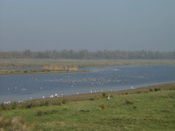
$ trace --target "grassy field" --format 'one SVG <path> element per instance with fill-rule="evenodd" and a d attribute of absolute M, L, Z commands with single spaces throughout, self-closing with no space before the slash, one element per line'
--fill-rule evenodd
<path fill-rule="evenodd" d="M 59 65 L 57 64 L 64 65 L 77 65 L 80 67 L 97 67 L 114 66 L 131 65 L 175 65 L 175 60 L 113 60 L 101 59 L 97 60 L 93 59 L 0 59 L 0 68 L 17 68 L 15 67 L 24 68 L 41 67 L 45 65 Z"/>
<path fill-rule="evenodd" d="M 173 131 L 175 128 L 175 84 L 165 84 L 163 85 L 159 85 L 137 89 L 117 92 L 107 92 L 91 94 L 80 95 L 70 96 L 66 96 L 63 98 L 52 98 L 46 105 L 34 106 L 29 108 L 23 107 L 18 107 L 14 109 L 8 109 L 0 111 L 0 130 L 31 130 L 42 131 L 40 130 L 50 131 L 61 130 L 66 131 L 70 130 L 75 131 L 114 131 L 118 130 L 127 131 L 143 131 L 141 130 L 151 131 L 149 130 L 157 131 L 161 130 L 166 131 Z M 30 101 L 22 104 L 31 103 L 37 103 L 42 100 L 37 100 L 33 101 Z M 60 102 L 58 104 L 48 104 L 55 100 Z M 107 98 L 110 94 L 110 99 Z"/>

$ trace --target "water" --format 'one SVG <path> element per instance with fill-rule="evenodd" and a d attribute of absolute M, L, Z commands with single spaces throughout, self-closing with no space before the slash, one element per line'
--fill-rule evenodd
<path fill-rule="evenodd" d="M 21 101 L 39 98 L 45 97 L 49 97 L 56 94 L 60 95 L 65 95 L 78 94 L 95 92 L 106 91 L 116 91 L 136 88 L 144 86 L 166 83 L 175 83 L 175 65 L 170 66 L 123 66 L 117 67 L 95 68 L 91 68 L 86 70 L 91 70 L 91 72 L 79 73 L 57 74 L 53 74 L 23 75 L 4 75 L 0 76 L 0 102 L 9 101 Z"/>

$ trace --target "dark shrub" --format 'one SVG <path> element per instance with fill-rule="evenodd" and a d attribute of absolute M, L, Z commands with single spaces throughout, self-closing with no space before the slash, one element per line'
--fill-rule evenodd
<path fill-rule="evenodd" d="M 63 99 L 62 102 L 62 104 L 66 104 L 67 100 L 65 99 Z"/>
<path fill-rule="evenodd" d="M 133 105 L 135 103 L 133 101 L 126 99 L 125 102 L 127 105 Z"/>
<path fill-rule="evenodd" d="M 154 88 L 154 91 L 160 91 L 162 89 L 158 88 Z"/>
<path fill-rule="evenodd" d="M 112 95 L 110 95 L 110 98 L 114 98 L 114 96 Z"/>
<path fill-rule="evenodd" d="M 88 99 L 91 101 L 92 101 L 96 100 L 93 98 Z"/>
<path fill-rule="evenodd" d="M 27 73 L 29 71 L 24 71 L 22 72 Z"/>
<path fill-rule="evenodd" d="M 33 107 L 33 104 L 31 103 L 26 103 L 25 106 L 25 108 L 29 108 Z"/>
<path fill-rule="evenodd" d="M 18 108 L 17 107 L 17 102 L 12 102 L 11 108 L 14 109 Z"/>
<path fill-rule="evenodd" d="M 137 91 L 137 94 L 140 94 L 141 92 L 142 91 Z"/>
<path fill-rule="evenodd" d="M 61 106 L 62 104 L 61 100 L 60 102 L 59 100 L 58 105 Z"/>
<path fill-rule="evenodd" d="M 174 90 L 175 88 L 169 88 L 169 90 Z"/>
<path fill-rule="evenodd" d="M 43 115 L 43 111 L 41 110 L 37 111 L 37 115 L 36 113 L 37 116 L 42 116 Z"/>
<path fill-rule="evenodd" d="M 86 112 L 90 112 L 90 110 L 84 110 L 82 109 L 78 111 L 85 113 Z"/>
<path fill-rule="evenodd" d="M 49 101 L 45 101 L 44 105 L 47 106 L 49 106 Z"/>
<path fill-rule="evenodd" d="M 138 107 L 134 106 L 133 105 L 133 109 L 136 109 Z"/>
<path fill-rule="evenodd" d="M 107 92 L 103 92 L 102 95 L 103 98 L 106 98 L 108 96 Z"/>
<path fill-rule="evenodd" d="M 152 92 L 154 91 L 153 88 L 150 88 L 149 91 Z"/>
<path fill-rule="evenodd" d="M 6 110 L 7 109 L 5 104 L 3 103 L 1 103 L 1 108 L 2 110 Z"/>

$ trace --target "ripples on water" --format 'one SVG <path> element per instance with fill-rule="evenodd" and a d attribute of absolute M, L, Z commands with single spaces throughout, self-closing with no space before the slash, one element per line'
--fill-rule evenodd
<path fill-rule="evenodd" d="M 79 73 L 57 74 L 21 75 L 14 75 L 0 76 L 0 102 L 7 101 L 13 101 L 11 100 L 19 101 L 45 97 L 67 95 L 73 94 L 88 93 L 106 91 L 116 91 L 120 90 L 131 89 L 143 86 L 158 84 L 164 83 L 175 82 L 175 66 L 122 66 L 118 67 L 94 68 L 90 68 L 91 72 Z"/>

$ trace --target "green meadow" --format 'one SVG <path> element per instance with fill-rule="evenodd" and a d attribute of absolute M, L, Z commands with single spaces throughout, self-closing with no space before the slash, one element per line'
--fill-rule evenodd
<path fill-rule="evenodd" d="M 62 98 L 52 98 L 54 99 L 47 98 L 47 104 L 39 104 L 42 100 L 29 101 L 25 103 L 15 106 L 15 108 L 10 108 L 2 109 L 2 105 L 1 103 L 0 118 L 0 130 L 19 130 L 54 131 L 58 130 L 63 131 L 104 131 L 141 131 L 145 130 L 146 131 L 171 131 L 175 130 L 175 84 L 165 84 L 163 85 L 159 85 L 148 87 L 131 90 L 116 92 L 108 92 L 89 94 L 70 96 L 66 96 Z M 33 106 L 23 106 L 26 104 L 32 103 L 33 101 Z M 60 101 L 56 104 L 50 103 L 53 101 Z M 38 106 L 34 106 L 34 103 L 38 103 Z"/>

